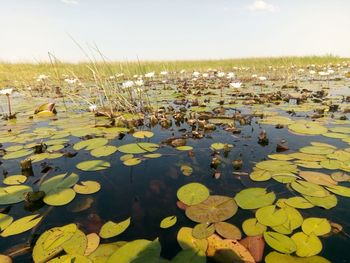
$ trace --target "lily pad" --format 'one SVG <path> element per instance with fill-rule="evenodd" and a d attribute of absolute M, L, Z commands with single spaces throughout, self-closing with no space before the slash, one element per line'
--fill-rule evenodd
<path fill-rule="evenodd" d="M 199 223 L 212 223 L 224 221 L 232 217 L 236 213 L 238 208 L 236 202 L 232 198 L 225 196 L 214 195 L 209 197 L 204 201 L 196 205 L 192 205 L 186 209 L 186 216 L 192 220 Z"/>
<path fill-rule="evenodd" d="M 139 142 L 141 143 L 136 143 L 126 144 L 119 147 L 118 146 L 118 151 L 128 154 L 139 154 L 148 152 L 152 152 L 156 151 L 159 147 L 159 145 L 158 144 L 143 142 Z"/>
<path fill-rule="evenodd" d="M 310 257 L 316 255 L 321 252 L 322 248 L 322 244 L 318 237 L 314 234 L 312 233 L 309 235 L 304 234 L 306 233 L 300 232 L 296 232 L 291 238 L 295 243 L 297 247 L 296 254 L 300 257 Z"/>
<path fill-rule="evenodd" d="M 298 180 L 291 182 L 291 187 L 296 191 L 302 194 L 311 196 L 320 197 L 325 197 L 329 195 L 329 192 L 323 188 L 323 187 L 313 183 L 305 181 Z"/>
<path fill-rule="evenodd" d="M 175 216 L 169 216 L 165 218 L 161 221 L 160 226 L 160 228 L 166 229 L 164 228 L 169 228 L 176 224 L 177 220 L 177 217 Z"/>
<path fill-rule="evenodd" d="M 202 184 L 198 183 L 190 183 L 185 185 L 178 189 L 177 194 L 178 199 L 182 202 L 187 205 L 195 205 L 200 203 L 207 199 L 209 196 L 209 191 L 207 187 Z"/>
<path fill-rule="evenodd" d="M 248 236 L 257 236 L 261 235 L 266 231 L 267 227 L 264 225 L 259 223 L 256 218 L 252 218 L 245 220 L 242 225 L 243 232 Z"/>
<path fill-rule="evenodd" d="M 264 238 L 267 244 L 274 249 L 278 251 L 283 253 L 290 254 L 296 251 L 297 247 L 293 240 L 289 237 L 285 235 L 279 233 L 268 231 L 264 233 Z"/>
<path fill-rule="evenodd" d="M 78 142 L 79 143 L 74 144 L 73 149 L 77 150 L 81 150 L 83 149 L 88 150 L 92 150 L 103 146 L 107 144 L 108 142 L 108 140 L 104 138 L 92 138 L 94 139 L 90 139 Z"/>
<path fill-rule="evenodd" d="M 271 205 L 275 200 L 275 195 L 273 192 L 267 193 L 266 189 L 262 188 L 249 188 L 243 190 L 236 194 L 235 198 L 235 202 L 236 200 L 238 206 L 243 209 L 255 209 L 269 205 Z"/>
<path fill-rule="evenodd" d="M 138 131 L 134 133 L 133 132 L 133 137 L 142 139 L 146 138 L 150 138 L 154 136 L 154 133 L 150 131 Z"/>
<path fill-rule="evenodd" d="M 234 225 L 226 222 L 219 222 L 214 224 L 215 230 L 218 234 L 224 238 L 228 239 L 239 240 L 243 237 L 242 236 L 240 229 Z"/>
<path fill-rule="evenodd" d="M 192 233 L 193 237 L 199 239 L 205 239 L 215 233 L 215 228 L 213 224 L 203 223 L 199 223 L 201 224 L 198 224 L 193 228 Z"/>
<path fill-rule="evenodd" d="M 94 149 L 89 153 L 93 156 L 99 158 L 99 157 L 103 157 L 108 156 L 116 152 L 117 151 L 117 147 L 109 145 L 104 145 L 106 146 L 99 147 Z"/>
<path fill-rule="evenodd" d="M 22 233 L 27 231 L 34 227 L 41 221 L 42 217 L 37 214 L 34 215 L 26 216 L 15 221 L 13 221 L 8 227 L 7 226 L 3 232 L 1 232 L 0 236 L 5 237 L 6 237 Z"/>
<path fill-rule="evenodd" d="M 287 221 L 287 214 L 285 210 L 281 209 L 277 209 L 275 205 L 269 205 L 271 206 L 266 206 L 258 209 L 256 212 L 256 217 L 259 223 L 263 224 L 263 225 L 272 227 L 281 225 Z"/>
<path fill-rule="evenodd" d="M 99 191 L 101 187 L 99 183 L 95 181 L 83 181 L 79 183 L 81 184 L 75 184 L 73 188 L 76 193 L 83 194 L 91 194 L 95 193 Z"/>
<path fill-rule="evenodd" d="M 321 218 L 312 217 L 305 219 L 302 225 L 302 229 L 305 234 L 309 235 L 312 233 L 313 233 L 317 236 L 321 236 L 330 233 L 331 229 L 331 225 L 330 224 L 326 218 Z"/>
<path fill-rule="evenodd" d="M 106 222 L 102 227 L 99 234 L 100 237 L 104 238 L 104 239 L 113 237 L 119 235 L 125 231 L 129 226 L 131 221 L 130 218 L 127 218 L 127 219 L 121 222 L 117 223 L 115 223 L 111 221 Z"/>
<path fill-rule="evenodd" d="M 110 167 L 111 166 L 109 162 L 101 160 L 92 160 L 88 161 L 84 161 L 77 164 L 76 167 L 81 170 L 86 171 L 97 171 L 106 169 Z"/>

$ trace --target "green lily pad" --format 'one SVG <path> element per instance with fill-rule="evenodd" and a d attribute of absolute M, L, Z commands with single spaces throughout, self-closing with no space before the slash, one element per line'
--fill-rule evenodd
<path fill-rule="evenodd" d="M 152 152 L 156 151 L 159 147 L 159 145 L 158 144 L 143 142 L 139 142 L 141 143 L 136 143 L 126 144 L 119 147 L 118 146 L 118 151 L 128 154 L 140 154 L 148 152 Z"/>
<path fill-rule="evenodd" d="M 190 183 L 185 185 L 178 189 L 177 194 L 178 199 L 182 202 L 187 205 L 195 205 L 200 203 L 207 199 L 209 196 L 209 191 L 207 187 L 202 184 L 198 183 Z"/>
<path fill-rule="evenodd" d="M 258 209 L 256 212 L 256 217 L 259 223 L 263 224 L 263 225 L 272 227 L 281 225 L 286 222 L 288 217 L 286 211 L 282 209 L 277 209 L 275 205 L 269 205 L 271 206 L 266 206 Z"/>
<path fill-rule="evenodd" d="M 99 235 L 101 237 L 107 239 L 105 238 L 110 238 L 119 235 L 125 231 L 129 226 L 131 222 L 130 217 L 125 220 L 118 223 L 115 223 L 111 221 L 106 222 L 101 228 Z"/>
<path fill-rule="evenodd" d="M 318 206 L 326 209 L 330 209 L 336 206 L 337 204 L 337 198 L 335 195 L 331 194 L 325 197 L 316 197 L 304 195 L 304 198 L 313 205 L 316 206 Z"/>
<path fill-rule="evenodd" d="M 25 198 L 25 193 L 32 192 L 33 190 L 30 186 L 24 185 L 13 185 L 15 186 L 11 186 L 0 188 L 0 205 L 5 205 L 18 203 L 24 200 Z"/>
<path fill-rule="evenodd" d="M 283 253 L 290 254 L 296 251 L 297 247 L 293 240 L 289 237 L 285 235 L 279 233 L 268 231 L 264 233 L 264 239 L 269 246 L 278 251 Z"/>
<path fill-rule="evenodd" d="M 302 225 L 302 229 L 305 234 L 309 235 L 312 233 L 313 233 L 317 236 L 321 236 L 330 233 L 331 229 L 331 225 L 330 224 L 326 218 L 321 218 L 312 217 L 305 219 Z"/>
<path fill-rule="evenodd" d="M 243 190 L 236 194 L 235 198 L 234 198 L 237 203 L 238 206 L 243 209 L 255 209 L 269 205 L 271 205 L 275 200 L 275 195 L 273 192 L 267 193 L 266 189 L 262 188 L 249 188 Z"/>
<path fill-rule="evenodd" d="M 322 248 L 322 244 L 320 240 L 315 234 L 311 233 L 310 235 L 306 235 L 305 233 L 301 232 L 296 232 L 291 238 L 295 243 L 297 247 L 296 254 L 300 257 L 310 257 L 316 255 L 321 252 Z"/>
<path fill-rule="evenodd" d="M 175 225 L 177 221 L 177 217 L 175 216 L 169 216 L 165 218 L 161 221 L 160 226 L 160 228 L 169 228 L 174 225 Z"/>
<path fill-rule="evenodd" d="M 267 227 L 264 225 L 259 223 L 256 218 L 252 218 L 245 220 L 242 225 L 243 232 L 248 236 L 257 236 L 261 235 L 266 231 Z"/>
<path fill-rule="evenodd" d="M 291 183 L 291 187 L 296 191 L 304 195 L 319 197 L 325 197 L 329 195 L 329 192 L 323 188 L 323 187 L 313 183 L 305 181 L 297 180 L 296 180 Z"/>
<path fill-rule="evenodd" d="M 234 225 L 226 222 L 218 222 L 214 224 L 215 230 L 218 234 L 224 238 L 229 239 L 235 240 L 239 240 L 243 237 L 242 236 L 240 229 Z"/>
<path fill-rule="evenodd" d="M 133 136 L 133 137 L 142 139 L 146 138 L 150 138 L 154 136 L 154 133 L 150 131 L 138 131 L 132 134 Z"/>
<path fill-rule="evenodd" d="M 104 145 L 106 146 L 99 147 L 94 149 L 89 153 L 93 156 L 99 158 L 99 157 L 103 157 L 108 156 L 116 152 L 117 151 L 117 147 L 109 145 Z"/>
<path fill-rule="evenodd" d="M 89 150 L 89 151 L 103 146 L 107 144 L 108 142 L 108 140 L 104 138 L 92 138 L 94 139 L 90 139 L 78 142 L 79 143 L 74 144 L 73 149 L 78 150 L 83 150 L 81 149 Z"/>
<path fill-rule="evenodd" d="M 109 162 L 101 160 L 92 160 L 88 161 L 84 161 L 77 164 L 76 167 L 81 170 L 86 171 L 96 171 L 103 170 L 109 168 L 111 166 Z"/>
<path fill-rule="evenodd" d="M 213 224 L 204 223 L 200 223 L 195 226 L 192 231 L 192 235 L 194 238 L 201 239 L 205 239 L 215 233 L 215 228 Z"/>

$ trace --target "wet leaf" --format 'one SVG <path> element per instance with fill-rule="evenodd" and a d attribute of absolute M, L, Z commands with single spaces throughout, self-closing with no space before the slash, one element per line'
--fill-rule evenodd
<path fill-rule="evenodd" d="M 13 217 L 6 214 L 4 214 L 0 213 L 0 232 L 7 228 L 13 221 Z"/>
<path fill-rule="evenodd" d="M 247 249 L 251 254 L 256 262 L 260 262 L 262 261 L 264 252 L 265 244 L 264 240 L 262 236 L 249 236 L 239 241 L 243 246 L 247 248 Z"/>
<path fill-rule="evenodd" d="M 204 256 L 206 249 L 207 251 L 208 241 L 205 239 L 198 239 L 194 237 L 193 237 L 192 233 L 193 229 L 188 227 L 181 227 L 177 234 L 177 239 L 178 243 L 182 249 L 191 249 L 195 251 L 199 250 L 203 252 L 202 253 Z"/>
<path fill-rule="evenodd" d="M 202 184 L 198 183 L 189 183 L 179 188 L 177 192 L 177 196 L 180 201 L 187 205 L 195 205 L 200 203 L 207 199 L 209 196 L 209 191 L 207 187 Z"/>
<path fill-rule="evenodd" d="M 275 200 L 275 195 L 273 192 L 267 193 L 266 189 L 262 188 L 249 188 L 243 190 L 236 194 L 235 198 L 234 198 L 240 208 L 245 209 L 255 209 L 269 205 L 271 205 Z"/>
<path fill-rule="evenodd" d="M 325 218 L 321 218 L 311 217 L 306 219 L 305 219 L 302 225 L 302 229 L 303 231 L 306 235 L 310 235 L 312 233 L 316 235 L 317 236 L 321 236 L 327 234 L 331 232 L 331 226 L 327 219 Z"/>
<path fill-rule="evenodd" d="M 180 168 L 180 169 L 183 174 L 183 175 L 188 176 L 190 176 L 191 175 L 193 171 L 192 167 L 191 167 L 187 165 L 182 165 Z"/>
<path fill-rule="evenodd" d="M 87 235 L 86 234 L 87 242 L 86 248 L 83 255 L 88 256 L 94 252 L 99 247 L 100 241 L 100 237 L 95 233 L 91 233 Z"/>
<path fill-rule="evenodd" d="M 296 196 L 297 197 L 293 197 L 286 199 L 285 203 L 290 206 L 291 206 L 295 208 L 302 209 L 306 209 L 314 207 L 314 204 L 310 203 L 309 201 L 302 197 Z"/>
<path fill-rule="evenodd" d="M 335 185 L 338 183 L 332 179 L 329 175 L 323 173 L 311 171 L 300 171 L 299 174 L 299 176 L 309 182 L 320 185 Z"/>
<path fill-rule="evenodd" d="M 124 165 L 127 166 L 135 166 L 141 163 L 143 161 L 139 158 L 132 158 L 128 159 L 124 161 L 123 162 Z"/>
<path fill-rule="evenodd" d="M 265 258 L 265 263 L 331 263 L 331 262 L 324 258 L 319 256 L 315 256 L 304 258 L 295 257 L 290 255 L 278 253 L 279 252 L 272 251 L 274 252 L 270 252 Z"/>
<path fill-rule="evenodd" d="M 142 139 L 146 138 L 150 138 L 154 136 L 154 133 L 150 131 L 138 131 L 132 134 L 133 136 L 133 137 Z"/>
<path fill-rule="evenodd" d="M 31 187 L 30 186 L 22 185 L 16 185 L 12 186 L 4 187 L 2 189 L 0 186 L 0 205 L 14 204 L 23 201 L 25 198 L 25 193 L 31 192 L 33 191 Z"/>
<path fill-rule="evenodd" d="M 298 180 L 291 182 L 291 187 L 296 191 L 302 194 L 310 196 L 321 197 L 325 197 L 329 195 L 329 192 L 323 188 L 323 187 L 313 183 L 299 180 Z"/>
<path fill-rule="evenodd" d="M 117 147 L 108 145 L 100 147 L 94 149 L 89 153 L 96 158 L 103 157 L 111 155 L 117 151 Z"/>
<path fill-rule="evenodd" d="M 75 144 L 74 143 L 73 149 L 78 151 L 83 149 L 85 150 L 89 150 L 89 151 L 103 146 L 107 144 L 108 142 L 108 140 L 104 138 L 95 138 L 91 139 L 85 140 L 79 142 Z"/>
<path fill-rule="evenodd" d="M 108 238 L 110 238 L 119 235 L 125 231 L 129 226 L 131 222 L 130 217 L 125 220 L 118 223 L 115 223 L 111 221 L 106 222 L 102 227 L 100 231 L 99 236 L 105 239 Z"/>
<path fill-rule="evenodd" d="M 312 233 L 309 235 L 304 234 L 306 233 L 300 232 L 296 232 L 291 238 L 295 243 L 297 247 L 296 254 L 300 257 L 310 257 L 316 255 L 321 252 L 322 248 L 322 244 L 318 237 L 314 234 Z"/>
<path fill-rule="evenodd" d="M 27 231 L 34 227 L 41 221 L 42 217 L 41 217 L 37 214 L 34 215 L 26 216 L 15 221 L 14 221 L 7 227 L 5 229 L 0 235 L 3 237 L 6 237 L 19 234 Z"/>
<path fill-rule="evenodd" d="M 76 193 L 83 194 L 91 194 L 95 193 L 99 191 L 101 187 L 99 183 L 95 181 L 81 181 L 80 184 L 75 184 L 73 188 L 73 189 Z"/>
<path fill-rule="evenodd" d="M 195 238 L 200 239 L 205 239 L 215 233 L 215 228 L 213 224 L 203 223 L 200 224 L 198 224 L 193 228 L 192 232 L 192 236 Z"/>
<path fill-rule="evenodd" d="M 84 255 L 85 249 L 86 251 L 88 241 L 86 236 L 82 231 L 78 229 L 71 238 L 64 243 L 63 242 L 62 247 L 67 254 L 82 255 Z"/>
<path fill-rule="evenodd" d="M 202 223 L 212 223 L 224 221 L 230 218 L 236 214 L 238 208 L 236 202 L 232 198 L 225 196 L 213 195 L 208 198 L 204 201 L 196 205 L 192 205 L 187 208 L 185 212 L 186 212 L 186 216 L 195 222 Z"/>
<path fill-rule="evenodd" d="M 52 190 L 48 193 L 45 196 L 43 200 L 46 204 L 54 206 L 61 206 L 65 205 L 69 203 L 74 199 L 76 194 L 75 191 L 70 188 L 59 188 Z"/>
<path fill-rule="evenodd" d="M 337 198 L 335 195 L 331 194 L 325 197 L 315 197 L 304 195 L 304 198 L 309 202 L 315 206 L 318 206 L 326 209 L 330 209 L 336 206 L 337 204 Z"/>
<path fill-rule="evenodd" d="M 165 218 L 161 221 L 160 226 L 160 228 L 169 228 L 176 224 L 177 220 L 177 217 L 175 216 L 169 216 Z"/>
<path fill-rule="evenodd" d="M 128 154 L 139 154 L 148 152 L 152 152 L 156 151 L 159 147 L 159 145 L 157 144 L 152 143 L 140 142 L 141 143 L 136 143 L 126 144 L 119 147 L 118 146 L 118 151 Z"/>
<path fill-rule="evenodd" d="M 110 167 L 111 166 L 110 163 L 102 160 L 92 160 L 88 161 L 84 161 L 77 164 L 76 167 L 81 170 L 86 171 L 97 171 L 106 169 Z"/>
<path fill-rule="evenodd" d="M 268 228 L 264 225 L 259 223 L 256 218 L 252 218 L 245 220 L 242 225 L 243 232 L 248 236 L 259 236 L 263 234 L 266 230 Z"/>
<path fill-rule="evenodd" d="M 287 236 L 276 232 L 272 232 L 268 231 L 264 233 L 264 237 L 265 241 L 269 246 L 278 251 L 282 253 L 290 254 L 296 251 L 297 247 L 293 240 Z"/>
<path fill-rule="evenodd" d="M 272 205 L 260 208 L 256 211 L 256 217 L 259 223 L 263 224 L 263 225 L 272 227 L 281 225 L 287 221 L 287 213 L 282 209 L 277 209 L 275 205 Z"/>
<path fill-rule="evenodd" d="M 242 236 L 240 229 L 234 225 L 226 222 L 219 222 L 214 224 L 215 230 L 220 236 L 227 239 L 239 240 L 243 237 Z"/>
<path fill-rule="evenodd" d="M 27 180 L 27 177 L 23 175 L 14 175 L 6 177 L 3 181 L 4 184 L 9 185 L 19 185 L 23 183 Z"/>

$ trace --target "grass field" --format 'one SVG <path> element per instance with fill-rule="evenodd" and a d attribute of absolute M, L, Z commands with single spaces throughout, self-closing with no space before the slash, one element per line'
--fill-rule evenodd
<path fill-rule="evenodd" d="M 14 86 L 19 87 L 32 84 L 41 73 L 57 79 L 63 79 L 67 76 L 77 76 L 81 79 L 91 79 L 93 75 L 92 70 L 101 77 L 108 77 L 120 73 L 124 73 L 126 77 L 153 71 L 157 72 L 164 71 L 177 72 L 182 70 L 193 71 L 204 71 L 210 68 L 225 71 L 246 71 L 248 74 L 266 72 L 272 68 L 276 70 L 290 71 L 296 68 L 305 67 L 312 65 L 319 67 L 327 66 L 330 64 L 337 64 L 350 61 L 350 58 L 343 58 L 335 56 L 309 56 L 305 57 L 278 57 L 256 58 L 227 59 L 219 60 L 177 61 L 144 61 L 122 62 L 107 61 L 107 60 L 96 62 L 92 60 L 90 62 L 72 63 L 67 63 L 55 61 L 54 63 L 45 62 L 33 64 L 25 63 L 16 63 L 0 62 L 0 86 Z M 281 71 L 280 74 L 285 74 Z"/>

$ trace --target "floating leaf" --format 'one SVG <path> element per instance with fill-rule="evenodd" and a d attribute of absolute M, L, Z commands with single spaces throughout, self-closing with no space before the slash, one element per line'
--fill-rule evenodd
<path fill-rule="evenodd" d="M 159 145 L 157 144 L 152 143 L 140 142 L 141 143 L 136 143 L 126 144 L 119 147 L 118 146 L 118 151 L 128 154 L 139 154 L 148 152 L 152 152 L 156 151 L 159 147 Z"/>
<path fill-rule="evenodd" d="M 325 197 L 315 197 L 304 195 L 304 197 L 307 201 L 316 206 L 322 207 L 326 209 L 330 209 L 336 206 L 337 204 L 337 199 L 335 195 L 331 194 Z"/>
<path fill-rule="evenodd" d="M 181 227 L 177 234 L 177 239 L 178 243 L 182 249 L 191 249 L 196 251 L 199 250 L 204 254 L 207 249 L 208 243 L 206 239 L 198 239 L 192 236 L 192 233 L 193 229 L 188 227 Z"/>
<path fill-rule="evenodd" d="M 228 219 L 232 217 L 236 213 L 238 208 L 236 202 L 231 198 L 226 196 L 212 195 L 202 202 L 196 205 L 192 205 L 187 208 L 185 212 L 187 217 L 196 222 L 201 223 L 214 223 L 223 221 Z"/>
<path fill-rule="evenodd" d="M 252 218 L 245 220 L 242 225 L 243 232 L 248 236 L 257 236 L 261 235 L 266 231 L 267 227 L 264 225 L 259 223 L 256 218 Z"/>
<path fill-rule="evenodd" d="M 212 257 L 218 262 L 255 262 L 254 259 L 247 249 L 237 241 L 228 239 L 222 240 L 218 235 L 214 234 L 208 237 L 208 245 L 207 256 Z"/>
<path fill-rule="evenodd" d="M 348 187 L 336 185 L 328 185 L 330 186 L 326 186 L 326 189 L 331 192 L 341 196 L 350 197 L 350 188 Z"/>
<path fill-rule="evenodd" d="M 191 175 L 193 171 L 192 167 L 191 167 L 187 165 L 182 165 L 180 168 L 180 169 L 183 174 L 183 175 L 188 176 L 190 176 Z"/>
<path fill-rule="evenodd" d="M 100 237 L 95 233 L 91 233 L 87 235 L 86 234 L 87 242 L 86 248 L 83 254 L 87 256 L 94 252 L 99 246 L 100 242 Z"/>
<path fill-rule="evenodd" d="M 154 133 L 150 131 L 138 131 L 132 134 L 133 136 L 133 137 L 142 139 L 146 138 L 150 138 L 154 136 Z"/>
<path fill-rule="evenodd" d="M 311 171 L 300 171 L 299 174 L 299 176 L 309 182 L 320 185 L 335 185 L 338 183 L 332 179 L 329 175 L 323 173 Z"/>
<path fill-rule="evenodd" d="M 287 220 L 287 213 L 282 209 L 276 209 L 276 205 L 271 205 L 265 207 L 259 208 L 256 212 L 256 217 L 259 223 L 263 224 L 263 225 L 272 227 L 276 226 L 281 225 Z"/>
<path fill-rule="evenodd" d="M 77 164 L 76 167 L 81 170 L 86 171 L 97 171 L 106 169 L 110 167 L 111 166 L 109 162 L 101 160 L 92 160 L 88 161 L 84 161 Z"/>
<path fill-rule="evenodd" d="M 150 153 L 152 154 L 147 154 L 143 155 L 143 157 L 153 159 L 158 158 L 162 156 L 162 154 L 158 153 Z"/>
<path fill-rule="evenodd" d="M 288 129 L 292 132 L 303 135 L 319 135 L 327 132 L 328 129 L 325 127 L 317 123 L 313 122 L 299 121 L 301 122 L 297 122 L 288 126 Z"/>
<path fill-rule="evenodd" d="M 242 236 L 240 229 L 234 225 L 231 224 L 226 222 L 219 222 L 214 224 L 215 228 L 215 230 L 218 234 L 224 238 L 228 239 L 239 240 L 243 237 Z"/>
<path fill-rule="evenodd" d="M 7 228 L 13 221 L 13 217 L 6 214 L 4 214 L 0 213 L 0 232 Z"/>
<path fill-rule="evenodd" d="M 9 185 L 18 185 L 24 183 L 27 179 L 27 177 L 23 175 L 14 175 L 6 177 L 3 181 L 4 184 Z"/>
<path fill-rule="evenodd" d="M 239 241 L 243 246 L 247 248 L 247 249 L 251 254 L 256 262 L 261 262 L 263 258 L 264 250 L 265 246 L 265 242 L 262 236 L 261 235 L 259 236 L 249 236 Z"/>
<path fill-rule="evenodd" d="M 275 231 L 282 234 L 291 234 L 293 231 L 301 226 L 303 222 L 303 218 L 299 212 L 299 211 L 292 207 L 287 206 L 282 208 L 286 213 L 287 215 L 287 220 L 281 225 L 276 226 L 272 227 L 274 231 Z"/>
<path fill-rule="evenodd" d="M 102 157 L 108 156 L 116 152 L 117 151 L 117 147 L 109 145 L 104 146 L 93 149 L 90 153 L 91 155 L 97 158 Z"/>
<path fill-rule="evenodd" d="M 177 194 L 178 199 L 182 202 L 187 205 L 195 205 L 200 203 L 207 199 L 209 196 L 209 191 L 207 187 L 202 184 L 198 183 L 190 183 L 185 185 L 178 189 Z"/>
<path fill-rule="evenodd" d="M 268 232 L 264 232 L 264 238 L 267 244 L 274 249 L 278 251 L 283 253 L 290 254 L 296 251 L 297 247 L 293 240 L 287 236 L 276 232 L 266 231 Z"/>
<path fill-rule="evenodd" d="M 318 237 L 314 234 L 312 233 L 309 235 L 304 234 L 306 233 L 300 232 L 296 232 L 291 238 L 295 243 L 297 247 L 296 254 L 300 257 L 310 257 L 316 255 L 321 252 L 322 248 L 322 244 Z"/>
<path fill-rule="evenodd" d="M 309 234 L 313 233 L 317 236 L 321 236 L 330 233 L 331 229 L 331 225 L 330 224 L 326 218 L 321 218 L 311 217 L 306 219 L 305 219 L 302 225 L 302 228 L 303 232 L 307 235 L 311 235 Z"/>
<path fill-rule="evenodd" d="M 184 145 L 185 146 L 180 146 L 176 147 L 177 150 L 182 151 L 189 151 L 193 149 L 193 147 L 192 146 L 188 146 Z"/>
<path fill-rule="evenodd" d="M 108 140 L 104 138 L 95 138 L 91 139 L 85 140 L 79 142 L 75 144 L 74 143 L 73 149 L 76 150 L 81 150 L 83 149 L 88 150 L 92 150 L 98 148 L 107 144 L 108 142 Z"/>
<path fill-rule="evenodd" d="M 278 253 L 279 252 L 272 251 L 274 252 L 270 252 L 265 258 L 265 263 L 331 263 L 331 262 L 324 258 L 319 256 L 315 256 L 304 258 L 295 257 L 290 255 Z"/>
<path fill-rule="evenodd" d="M 161 221 L 160 226 L 160 228 L 169 228 L 174 225 L 175 225 L 177 221 L 177 217 L 175 216 L 169 216 L 165 218 Z"/>
<path fill-rule="evenodd" d="M 81 263 L 91 263 L 91 261 L 86 257 L 82 255 L 74 254 L 69 254 L 67 255 L 63 255 L 53 259 L 48 262 L 51 263 L 64 263 L 68 262 Z"/>
<path fill-rule="evenodd" d="M 321 197 L 325 197 L 329 195 L 329 192 L 323 188 L 323 187 L 313 183 L 305 181 L 298 180 L 291 182 L 291 187 L 296 191 L 302 194 L 310 196 Z"/>
<path fill-rule="evenodd" d="M 220 150 L 224 149 L 225 145 L 224 143 L 212 143 L 210 147 L 211 149 L 216 150 Z"/>
<path fill-rule="evenodd" d="M 95 251 L 88 256 L 89 259 L 93 261 L 91 262 L 102 263 L 107 262 L 108 258 L 120 248 L 126 244 L 126 242 L 114 242 L 116 243 L 103 244 L 99 245 Z"/>
<path fill-rule="evenodd" d="M 160 246 L 159 241 L 151 241 L 143 239 L 138 239 L 140 240 L 135 240 L 130 242 L 126 244 L 120 248 L 109 257 L 107 263 L 114 263 L 118 262 L 119 263 L 142 262 L 147 262 L 147 260 L 150 262 L 155 262 L 156 258 L 160 259 L 159 258 L 160 250 Z"/>
<path fill-rule="evenodd" d="M 83 194 L 91 194 L 95 193 L 99 191 L 101 187 L 99 183 L 95 181 L 81 181 L 80 184 L 78 184 L 74 185 L 73 189 L 76 193 Z"/>
<path fill-rule="evenodd" d="M 198 224 L 193 228 L 192 232 L 192 236 L 195 238 L 200 239 L 205 239 L 215 233 L 215 228 L 213 224 L 203 223 L 200 224 Z"/>
<path fill-rule="evenodd" d="M 132 158 L 128 159 L 124 161 L 123 162 L 124 165 L 129 166 L 134 166 L 140 164 L 142 160 L 139 158 Z"/>
<path fill-rule="evenodd" d="M 69 203 L 74 199 L 76 194 L 75 191 L 70 188 L 59 188 L 52 190 L 48 193 L 45 196 L 43 200 L 46 204 L 54 206 L 60 206 L 65 205 Z"/>
<path fill-rule="evenodd" d="M 22 233 L 27 231 L 34 227 L 41 221 L 42 217 L 37 214 L 34 215 L 26 216 L 15 221 L 14 221 L 7 227 L 5 229 L 0 235 L 3 237 L 6 237 Z"/>
<path fill-rule="evenodd" d="M 284 171 L 293 171 L 297 169 L 297 167 L 292 163 L 288 161 L 274 160 L 266 160 L 268 161 L 263 161 L 256 164 L 256 167 L 263 170 L 272 171 L 276 171 L 280 172 Z"/>
<path fill-rule="evenodd" d="M 29 155 L 33 152 L 32 150 L 24 149 L 22 149 L 22 150 L 10 152 L 5 155 L 2 157 L 4 160 L 15 159 L 23 157 Z"/>
<path fill-rule="evenodd" d="M 62 247 L 67 254 L 82 255 L 84 255 L 85 249 L 86 251 L 88 241 L 86 236 L 82 231 L 78 229 L 71 238 L 64 243 L 63 242 Z"/>
<path fill-rule="evenodd" d="M 271 179 L 271 175 L 270 171 L 260 169 L 256 169 L 251 173 L 250 173 L 249 177 L 254 181 L 266 181 L 270 179 Z"/>
<path fill-rule="evenodd" d="M 11 257 L 10 257 L 6 255 L 0 254 L 0 262 L 3 263 L 12 263 L 12 261 Z"/>
<path fill-rule="evenodd" d="M 25 197 L 25 193 L 31 192 L 33 191 L 31 187 L 30 186 L 22 185 L 13 185 L 15 186 L 10 186 L 2 188 L 0 186 L 0 205 L 14 204 L 23 201 Z"/>
<path fill-rule="evenodd" d="M 115 223 L 111 221 L 106 222 L 101 228 L 99 235 L 101 237 L 107 239 L 105 238 L 110 238 L 119 235 L 125 231 L 129 226 L 131 221 L 130 218 L 130 217 L 125 220 L 118 223 Z"/>
<path fill-rule="evenodd" d="M 292 197 L 285 200 L 285 202 L 286 204 L 295 208 L 302 209 L 306 209 L 314 207 L 314 204 L 310 203 L 309 201 L 302 197 L 296 196 L 297 197 Z"/>
<path fill-rule="evenodd" d="M 234 198 L 240 208 L 245 209 L 255 209 L 269 205 L 270 205 L 274 202 L 275 198 L 275 194 L 273 192 L 267 193 L 266 189 L 262 188 L 249 188 L 243 190 L 236 194 L 235 198 Z"/>
<path fill-rule="evenodd" d="M 42 263 L 47 261 L 60 253 L 63 249 L 62 244 L 71 238 L 77 230 L 77 226 L 74 224 L 70 224 L 60 227 L 55 227 L 50 229 L 46 231 L 40 236 L 35 245 L 33 249 L 33 253 L 32 255 L 35 263 Z"/>
<path fill-rule="evenodd" d="M 48 179 L 41 184 L 39 190 L 41 191 L 45 191 L 43 192 L 48 193 L 51 191 L 59 189 L 68 188 L 74 185 L 78 182 L 79 178 L 79 176 L 77 174 L 73 173 L 68 176 L 65 176 L 68 174 L 64 173 L 66 174 L 60 174 L 52 177 Z"/>
<path fill-rule="evenodd" d="M 336 170 L 340 168 L 341 168 L 342 164 L 342 162 L 337 160 L 323 160 L 325 161 L 321 161 L 320 164 L 323 168 L 331 170 Z"/>

